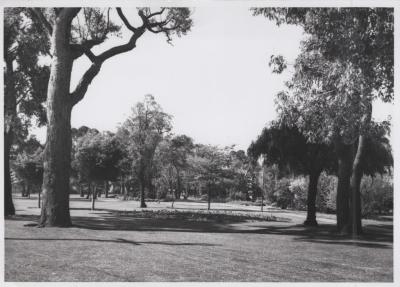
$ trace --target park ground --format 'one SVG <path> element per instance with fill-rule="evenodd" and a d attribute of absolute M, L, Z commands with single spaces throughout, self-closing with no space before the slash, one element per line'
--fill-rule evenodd
<path fill-rule="evenodd" d="M 318 214 L 319 228 L 306 228 L 301 225 L 305 217 L 305 212 L 278 209 L 269 207 L 261 214 L 260 207 L 248 206 L 238 203 L 212 203 L 212 212 L 207 212 L 207 202 L 191 201 L 176 201 L 172 210 L 170 202 L 149 202 L 146 211 L 142 212 L 137 201 L 123 201 L 113 198 L 98 198 L 95 211 L 90 211 L 91 201 L 71 195 L 71 211 L 73 227 L 65 228 L 37 228 L 35 224 L 40 213 L 36 198 L 15 198 L 16 211 L 18 215 L 5 219 L 5 281 L 202 281 L 265 281 L 269 282 L 284 281 L 393 282 L 393 224 L 391 216 L 362 221 L 366 234 L 356 239 L 335 234 L 335 215 Z"/>

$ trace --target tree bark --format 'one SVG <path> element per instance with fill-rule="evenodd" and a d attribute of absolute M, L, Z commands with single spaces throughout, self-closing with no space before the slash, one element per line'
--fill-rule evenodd
<path fill-rule="evenodd" d="M 337 226 L 338 231 L 342 233 L 350 233 L 350 215 L 349 196 L 350 180 L 352 169 L 352 145 L 347 145 L 340 143 L 337 144 L 338 166 L 338 178 L 337 193 L 336 204 Z"/>
<path fill-rule="evenodd" d="M 140 208 L 146 208 L 147 206 L 145 202 L 145 185 L 143 181 L 141 181 L 141 187 L 140 202 Z"/>
<path fill-rule="evenodd" d="M 87 192 L 86 199 L 89 199 L 91 194 L 91 185 L 92 184 L 88 183 L 88 187 Z"/>
<path fill-rule="evenodd" d="M 108 190 L 109 188 L 108 181 L 105 181 L 105 185 L 104 183 L 105 189 L 105 198 L 108 198 Z"/>
<path fill-rule="evenodd" d="M 356 154 L 353 163 L 350 187 L 351 193 L 350 201 L 351 211 L 351 232 L 353 236 L 356 236 L 362 234 L 361 204 L 361 199 L 360 186 L 363 173 L 362 170 L 361 161 L 365 148 L 365 136 L 360 134 Z"/>
<path fill-rule="evenodd" d="M 80 197 L 84 197 L 84 194 L 83 189 L 81 184 L 80 183 L 78 184 L 80 195 Z"/>
<path fill-rule="evenodd" d="M 63 8 L 54 21 L 52 37 L 51 37 L 52 61 L 49 80 L 47 98 L 47 117 L 48 121 L 47 130 L 47 139 L 44 154 L 43 195 L 43 202 L 39 226 L 54 226 L 67 227 L 72 225 L 69 210 L 69 187 L 70 165 L 71 149 L 72 143 L 70 118 L 71 120 L 72 102 L 70 92 L 70 83 L 73 61 L 73 57 L 69 42 L 69 36 L 71 28 L 71 21 L 80 9 L 68 8 Z"/>
<path fill-rule="evenodd" d="M 309 176 L 308 194 L 307 197 L 307 217 L 304 223 L 304 225 L 309 226 L 318 226 L 318 224 L 316 220 L 316 198 L 318 187 L 318 182 L 321 171 L 312 171 Z"/>
<path fill-rule="evenodd" d="M 208 187 L 207 194 L 208 206 L 208 210 L 210 210 L 211 200 L 211 195 L 210 184 Z"/>
<path fill-rule="evenodd" d="M 95 201 L 97 197 L 97 185 L 94 185 L 92 193 L 92 203 L 91 210 L 95 210 Z"/>
<path fill-rule="evenodd" d="M 12 185 L 10 165 L 10 152 L 14 137 L 13 126 L 16 119 L 16 96 L 14 92 L 14 85 L 12 65 L 12 60 L 6 57 L 5 56 L 6 68 L 4 80 L 4 215 L 6 216 L 15 215 L 15 209 L 12 198 Z"/>

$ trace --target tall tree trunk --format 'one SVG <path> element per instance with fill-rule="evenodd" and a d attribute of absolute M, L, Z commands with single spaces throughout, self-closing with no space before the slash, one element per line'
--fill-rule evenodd
<path fill-rule="evenodd" d="M 337 226 L 338 231 L 342 233 L 350 233 L 350 213 L 349 198 L 350 180 L 352 169 L 352 155 L 353 145 L 345 145 L 341 143 L 338 143 L 336 148 L 338 157 L 338 178 L 337 193 L 336 204 Z"/>
<path fill-rule="evenodd" d="M 351 232 L 353 236 L 360 235 L 362 232 L 361 206 L 361 199 L 360 186 L 363 173 L 362 170 L 361 161 L 365 148 L 365 136 L 360 134 L 359 138 L 356 154 L 354 158 L 352 170 L 351 181 L 350 185 L 351 195 L 350 199 L 351 213 Z"/>
<path fill-rule="evenodd" d="M 6 67 L 4 81 L 4 216 L 15 215 L 15 209 L 12 198 L 12 185 L 10 165 L 10 152 L 14 137 L 13 126 L 15 122 L 16 118 L 16 96 L 14 92 L 14 83 L 12 65 L 12 60 L 5 56 Z"/>
<path fill-rule="evenodd" d="M 84 197 L 84 194 L 83 189 L 81 183 L 78 184 L 80 195 L 80 197 Z"/>
<path fill-rule="evenodd" d="M 180 199 L 182 193 L 182 189 L 181 178 L 179 172 L 178 168 L 177 170 L 176 168 L 177 172 L 177 198 L 175 199 Z"/>
<path fill-rule="evenodd" d="M 105 198 L 108 198 L 108 193 L 109 189 L 108 191 L 109 187 L 108 181 L 105 181 L 104 188 L 105 186 Z"/>
<path fill-rule="evenodd" d="M 39 189 L 38 194 L 38 208 L 41 208 L 41 192 Z"/>
<path fill-rule="evenodd" d="M 31 185 L 28 181 L 27 186 L 27 197 L 30 198 L 31 189 Z"/>
<path fill-rule="evenodd" d="M 24 197 L 26 196 L 26 182 L 24 181 L 22 181 L 22 183 L 21 196 Z"/>
<path fill-rule="evenodd" d="M 146 208 L 147 206 L 145 202 L 145 186 L 144 181 L 141 181 L 140 188 L 141 188 L 140 199 L 140 207 L 142 208 Z"/>
<path fill-rule="evenodd" d="M 91 194 L 91 184 L 89 181 L 88 186 L 86 199 L 89 199 Z"/>
<path fill-rule="evenodd" d="M 207 194 L 208 204 L 208 210 L 210 210 L 211 200 L 211 189 L 209 184 L 208 186 Z"/>
<path fill-rule="evenodd" d="M 71 121 L 72 101 L 70 91 L 70 83 L 73 60 L 73 55 L 69 43 L 69 37 L 71 26 L 71 22 L 76 13 L 70 12 L 74 9 L 63 9 L 59 14 L 54 22 L 51 40 L 52 60 L 47 97 L 47 139 L 44 154 L 43 195 L 43 202 L 39 226 L 58 226 L 63 227 L 72 226 L 69 209 L 69 190 L 70 162 L 72 141 L 71 136 Z"/>
<path fill-rule="evenodd" d="M 311 171 L 309 177 L 308 193 L 307 198 L 307 217 L 304 223 L 304 225 L 309 226 L 318 226 L 318 224 L 316 220 L 316 199 L 318 186 L 318 182 L 321 171 Z"/>
<path fill-rule="evenodd" d="M 98 185 L 94 184 L 92 192 L 92 203 L 91 210 L 95 210 L 95 203 L 97 196 L 97 186 Z"/>

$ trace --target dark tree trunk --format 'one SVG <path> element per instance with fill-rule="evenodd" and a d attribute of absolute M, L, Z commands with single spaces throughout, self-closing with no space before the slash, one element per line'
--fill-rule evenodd
<path fill-rule="evenodd" d="M 140 186 L 141 190 L 140 197 L 140 208 L 146 208 L 147 206 L 145 202 L 145 187 L 144 180 L 142 180 Z"/>
<path fill-rule="evenodd" d="M 79 184 L 78 187 L 79 187 L 80 197 L 84 197 L 84 192 L 81 184 Z"/>
<path fill-rule="evenodd" d="M 207 191 L 208 206 L 208 210 L 210 210 L 211 200 L 211 189 L 209 184 Z"/>
<path fill-rule="evenodd" d="M 27 197 L 30 198 L 31 188 L 31 186 L 29 182 L 27 184 Z"/>
<path fill-rule="evenodd" d="M 92 189 L 92 203 L 91 210 L 95 210 L 95 203 L 97 196 L 97 185 L 94 185 Z"/>
<path fill-rule="evenodd" d="M 12 185 L 10 165 L 10 152 L 14 137 L 13 126 L 16 119 L 16 96 L 14 92 L 14 81 L 12 65 L 12 59 L 5 57 L 6 67 L 5 75 L 4 80 L 4 216 L 15 215 L 15 209 L 12 198 Z"/>
<path fill-rule="evenodd" d="M 351 181 L 350 185 L 351 185 L 350 191 L 351 190 L 350 204 L 351 208 L 351 232 L 353 236 L 362 234 L 362 230 L 361 207 L 361 199 L 360 186 L 363 173 L 362 170 L 361 161 L 365 148 L 365 136 L 361 135 L 359 137 L 356 154 L 353 163 Z"/>
<path fill-rule="evenodd" d="M 38 195 L 38 208 L 41 208 L 41 193 L 39 190 Z"/>
<path fill-rule="evenodd" d="M 345 145 L 340 143 L 337 144 L 338 166 L 338 175 L 337 196 L 336 200 L 337 228 L 339 232 L 344 233 L 350 233 L 350 213 L 349 198 L 350 180 L 352 169 L 352 155 L 353 145 Z"/>
<path fill-rule="evenodd" d="M 108 198 L 109 185 L 107 180 L 106 182 L 105 180 L 104 188 L 105 186 L 105 198 Z"/>
<path fill-rule="evenodd" d="M 21 185 L 22 185 L 21 192 L 21 196 L 24 197 L 26 196 L 26 184 L 24 180 Z"/>
<path fill-rule="evenodd" d="M 10 149 L 11 145 L 9 144 L 11 140 L 10 135 L 6 135 L 9 133 L 4 132 L 4 215 L 6 216 L 15 215 L 15 209 L 12 198 L 12 183 L 10 171 L 10 166 L 9 162 L 10 156 Z"/>
<path fill-rule="evenodd" d="M 87 192 L 86 199 L 89 199 L 91 194 L 91 185 L 92 184 L 88 183 L 88 187 Z"/>
<path fill-rule="evenodd" d="M 182 192 L 182 188 L 181 179 L 178 168 L 177 171 L 177 194 L 176 199 L 180 199 Z"/>
<path fill-rule="evenodd" d="M 72 67 L 74 59 L 73 55 L 69 42 L 69 35 L 71 27 L 71 22 L 73 18 L 79 10 L 75 9 L 63 9 L 59 14 L 54 22 L 53 29 L 53 33 L 51 38 L 52 60 L 47 96 L 47 139 L 44 154 L 43 197 L 43 204 L 39 226 L 57 226 L 64 227 L 71 226 L 71 221 L 69 209 L 69 187 L 70 167 L 71 147 L 72 143 L 71 134 L 71 124 L 72 98 L 70 92 L 70 83 Z"/>
<path fill-rule="evenodd" d="M 304 225 L 309 226 L 318 226 L 318 224 L 316 220 L 316 200 L 318 185 L 318 181 L 321 171 L 312 171 L 309 176 L 308 194 L 307 197 L 307 217 L 305 223 L 304 221 Z"/>

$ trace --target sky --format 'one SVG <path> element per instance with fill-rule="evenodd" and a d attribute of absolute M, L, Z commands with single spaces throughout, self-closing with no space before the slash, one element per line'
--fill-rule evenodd
<path fill-rule="evenodd" d="M 275 95 L 284 88 L 284 82 L 290 78 L 290 68 L 281 75 L 272 74 L 268 66 L 270 55 L 282 54 L 289 62 L 293 62 L 299 52 L 300 41 L 304 36 L 301 27 L 283 25 L 279 27 L 262 16 L 252 16 L 251 11 L 244 7 L 196 7 L 192 17 L 194 25 L 188 34 L 180 38 L 174 37 L 172 45 L 168 44 L 164 35 L 146 32 L 138 41 L 135 49 L 127 53 L 116 56 L 104 63 L 99 74 L 92 83 L 84 99 L 74 107 L 72 114 L 72 127 L 88 126 L 103 131 L 116 131 L 117 127 L 130 115 L 132 107 L 147 94 L 152 94 L 165 112 L 173 116 L 173 133 L 190 135 L 197 143 L 225 146 L 235 144 L 237 149 L 247 149 L 252 140 L 256 139 L 265 125 L 276 117 L 274 102 Z M 82 56 L 74 65 L 71 87 L 72 90 L 91 63 Z M 116 44 L 126 42 L 131 33 L 123 28 L 121 37 L 112 39 L 94 51 L 97 53 Z M 394 107 L 377 103 L 374 107 L 374 117 L 383 120 Z M 43 143 L 45 140 L 45 129 L 36 129 L 31 130 Z M 125 8 L 124 11 L 129 19 L 135 19 L 135 8 Z"/>

